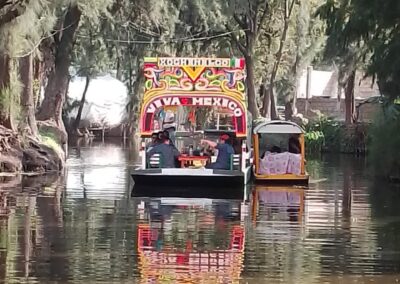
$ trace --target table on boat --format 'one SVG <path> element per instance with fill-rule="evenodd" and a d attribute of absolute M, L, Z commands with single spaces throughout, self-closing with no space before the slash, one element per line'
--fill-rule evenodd
<path fill-rule="evenodd" d="M 192 166 L 194 161 L 198 161 L 201 162 L 205 167 L 206 162 L 211 158 L 208 156 L 196 156 L 182 155 L 178 157 L 178 159 L 181 163 L 181 166 L 182 168 L 186 166 L 185 165 L 188 161 Z"/>

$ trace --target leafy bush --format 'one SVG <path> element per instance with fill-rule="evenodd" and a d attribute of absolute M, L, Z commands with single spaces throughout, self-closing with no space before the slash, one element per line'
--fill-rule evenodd
<path fill-rule="evenodd" d="M 320 114 L 316 120 L 312 121 L 307 124 L 303 126 L 306 132 L 305 137 L 306 147 L 307 151 L 315 152 L 316 151 L 321 151 L 326 149 L 333 150 L 340 150 L 340 145 L 339 141 L 340 137 L 340 124 L 336 121 L 325 116 Z"/>
<path fill-rule="evenodd" d="M 386 107 L 383 115 L 381 114 L 376 118 L 374 123 L 370 130 L 370 135 L 369 154 L 368 159 L 375 175 L 385 177 L 391 177 L 400 178 L 400 153 L 399 149 L 400 141 L 400 135 L 399 131 L 400 127 L 400 105 L 393 104 Z"/>

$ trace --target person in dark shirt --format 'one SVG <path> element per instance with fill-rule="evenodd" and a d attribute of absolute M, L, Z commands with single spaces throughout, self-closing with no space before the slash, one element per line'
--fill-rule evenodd
<path fill-rule="evenodd" d="M 231 155 L 234 154 L 234 150 L 232 146 L 228 143 L 230 138 L 228 135 L 224 134 L 222 135 L 221 135 L 219 139 L 219 143 L 216 143 L 212 141 L 206 140 L 201 140 L 201 144 L 205 143 L 209 145 L 209 146 L 218 150 L 218 154 L 217 159 L 215 163 L 212 163 L 206 166 L 206 168 L 213 169 L 223 169 L 228 170 L 230 167 L 230 163 Z"/>
<path fill-rule="evenodd" d="M 165 125 L 164 128 L 163 133 L 168 136 L 169 139 L 172 145 L 173 143 L 175 146 L 175 135 L 176 129 L 174 125 L 172 124 L 167 124 L 169 125 Z"/>
<path fill-rule="evenodd" d="M 157 132 L 153 132 L 151 136 L 151 142 L 148 143 L 146 147 L 147 151 L 149 151 L 155 146 L 160 143 L 159 137 L 159 133 Z"/>
<path fill-rule="evenodd" d="M 147 152 L 147 158 L 149 158 L 153 155 L 156 154 L 160 154 L 162 163 L 161 167 L 164 168 L 175 168 L 175 162 L 178 157 L 179 157 L 180 153 L 176 148 L 176 147 L 170 144 L 170 140 L 169 139 L 165 134 L 161 133 L 159 136 L 161 143 L 156 145 Z"/>
<path fill-rule="evenodd" d="M 299 142 L 299 138 L 298 135 L 292 135 L 289 139 L 289 145 L 288 149 L 290 153 L 299 154 L 301 153 L 301 147 Z"/>

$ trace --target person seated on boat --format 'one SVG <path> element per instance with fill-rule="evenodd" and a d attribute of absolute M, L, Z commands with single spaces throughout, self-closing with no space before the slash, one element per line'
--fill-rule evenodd
<path fill-rule="evenodd" d="M 147 156 L 149 159 L 152 155 L 156 154 L 160 154 L 162 158 L 162 163 L 161 167 L 164 168 L 175 168 L 176 166 L 176 161 L 177 159 L 180 155 L 180 153 L 175 146 L 170 144 L 170 141 L 168 137 L 163 133 L 159 134 L 160 141 L 161 139 L 160 144 L 156 145 L 150 150 L 147 152 Z"/>
<path fill-rule="evenodd" d="M 267 153 L 281 153 L 282 151 L 280 147 L 276 146 L 272 146 L 271 150 L 269 150 L 271 151 L 267 150 L 260 156 L 261 159 L 265 159 L 264 158 Z"/>
<path fill-rule="evenodd" d="M 174 142 L 171 140 L 170 136 L 170 132 L 167 130 L 163 130 L 163 131 L 159 133 L 162 133 L 169 141 L 170 145 L 176 149 L 178 151 L 179 151 L 176 147 Z M 179 167 L 180 165 L 180 163 L 178 159 L 176 159 L 175 163 L 175 167 Z"/>
<path fill-rule="evenodd" d="M 296 154 L 300 154 L 301 153 L 301 149 L 298 135 L 292 135 L 289 139 L 289 145 L 288 149 L 290 153 Z"/>
<path fill-rule="evenodd" d="M 271 150 L 271 153 L 281 153 L 282 152 L 281 148 L 277 146 L 273 146 Z"/>
<path fill-rule="evenodd" d="M 159 137 L 159 133 L 157 132 L 153 132 L 151 136 L 151 142 L 148 143 L 146 147 L 147 151 L 151 150 L 153 147 L 160 143 Z"/>
<path fill-rule="evenodd" d="M 165 129 L 162 131 L 165 136 L 167 136 L 170 141 L 171 145 L 175 145 L 175 130 L 176 130 L 174 126 L 171 127 L 166 129 Z"/>
<path fill-rule="evenodd" d="M 229 135 L 225 134 L 224 134 L 219 137 L 219 143 L 216 143 L 212 141 L 206 140 L 201 140 L 201 144 L 204 144 L 203 143 L 207 144 L 211 147 L 218 150 L 218 153 L 217 158 L 215 163 L 208 164 L 205 168 L 212 169 L 224 169 L 228 170 L 230 167 L 230 163 L 231 155 L 234 154 L 234 150 L 232 146 L 230 144 L 230 139 Z"/>

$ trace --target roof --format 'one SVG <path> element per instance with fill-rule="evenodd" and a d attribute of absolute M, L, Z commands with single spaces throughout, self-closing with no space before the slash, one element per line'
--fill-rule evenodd
<path fill-rule="evenodd" d="M 287 121 L 282 121 L 276 120 L 278 121 L 272 121 L 262 122 L 258 124 L 254 127 L 253 132 L 254 134 L 263 133 L 278 133 L 297 134 L 304 133 L 303 129 L 300 126 L 293 122 Z"/>

